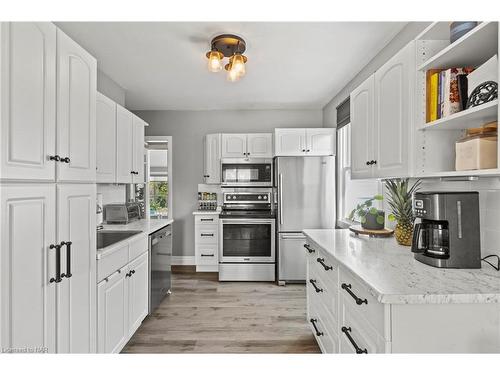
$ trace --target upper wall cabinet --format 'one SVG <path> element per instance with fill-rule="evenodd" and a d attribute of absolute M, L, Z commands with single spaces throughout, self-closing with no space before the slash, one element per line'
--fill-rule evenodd
<path fill-rule="evenodd" d="M 97 182 L 104 183 L 112 183 L 116 182 L 116 103 L 100 93 L 97 93 L 96 110 L 97 135 L 96 148 L 96 164 Z"/>
<path fill-rule="evenodd" d="M 96 177 L 96 102 L 97 64 L 96 60 L 75 42 L 61 31 L 57 29 L 57 80 L 58 84 L 57 107 L 57 154 L 61 157 L 61 162 L 57 163 L 57 177 L 59 181 L 95 181 Z"/>
<path fill-rule="evenodd" d="M 369 78 L 351 93 L 351 116 L 352 138 L 351 157 L 353 178 L 367 178 L 404 177 L 410 175 L 411 139 L 412 116 L 411 109 L 411 103 L 413 99 L 415 53 L 415 45 L 413 41 L 406 46 Z"/>
<path fill-rule="evenodd" d="M 204 139 L 204 169 L 203 173 L 204 183 L 209 184 L 220 184 L 220 175 L 221 143 L 221 134 L 207 134 Z"/>
<path fill-rule="evenodd" d="M 254 133 L 252 134 L 222 134 L 222 149 L 221 153 L 223 158 L 235 158 L 258 157 L 265 157 L 270 158 L 273 156 L 272 133 Z"/>
<path fill-rule="evenodd" d="M 295 128 L 277 128 L 275 131 L 275 156 L 326 156 L 335 154 L 335 129 L 331 128 L 303 128 L 299 129 Z"/>
<path fill-rule="evenodd" d="M 134 120 L 133 123 L 134 127 L 133 148 L 133 157 L 134 183 L 145 183 L 144 162 L 144 153 L 145 149 L 144 136 L 144 130 L 147 125 L 140 117 L 134 116 Z"/>
<path fill-rule="evenodd" d="M 0 179 L 40 180 L 55 181 L 55 161 L 48 159 L 55 154 L 56 108 L 56 28 L 53 24 L 20 22 L 21 23 L 0 23 L 1 48 L 0 73 L 1 122 L 0 133 L 1 137 Z"/>
<path fill-rule="evenodd" d="M 1 23 L 1 48 L 1 156 L 0 171 L 2 180 L 31 180 L 95 182 L 95 136 L 96 60 L 76 43 L 50 23 Z"/>

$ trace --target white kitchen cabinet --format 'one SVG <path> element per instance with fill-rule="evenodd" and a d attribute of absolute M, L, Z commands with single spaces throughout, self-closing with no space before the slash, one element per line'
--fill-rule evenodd
<path fill-rule="evenodd" d="M 71 353 L 95 353 L 96 311 L 96 304 L 95 300 L 96 286 L 96 217 L 95 213 L 96 203 L 96 184 L 57 184 L 57 218 L 58 238 L 60 242 L 71 242 L 71 245 L 64 245 L 61 249 L 61 271 L 65 276 L 62 282 L 58 284 L 57 301 L 57 313 L 58 319 L 57 330 L 58 334 L 57 341 L 58 352 Z"/>
<path fill-rule="evenodd" d="M 133 171 L 134 163 L 133 143 L 134 135 L 134 115 L 129 111 L 123 107 L 117 104 L 116 107 L 116 183 L 133 183 L 134 177 Z"/>
<path fill-rule="evenodd" d="M 410 130 L 412 126 L 411 104 L 414 98 L 415 62 L 415 42 L 411 42 L 400 51 L 379 69 L 375 72 L 374 79 L 375 90 L 374 155 L 376 169 L 375 173 L 376 177 L 404 177 L 409 175 Z"/>
<path fill-rule="evenodd" d="M 96 178 L 96 100 L 97 66 L 96 59 L 60 30 L 57 29 L 57 123 L 56 150 L 62 161 L 57 163 L 57 180 L 67 182 L 73 181 L 84 182 L 95 182 Z"/>
<path fill-rule="evenodd" d="M 148 313 L 148 284 L 149 280 L 148 271 L 148 253 L 145 253 L 130 263 L 129 266 L 127 285 L 128 297 L 128 326 L 129 338 L 133 335 Z"/>
<path fill-rule="evenodd" d="M 56 200 L 55 185 L 26 184 L 22 185 L 13 184 L 0 186 L 1 227 L 0 232 L 0 268 L 1 272 L 0 295 L 1 310 L 0 347 L 5 349 L 12 348 L 47 348 L 48 352 L 56 352 L 56 283 L 50 281 L 55 275 L 55 250 L 50 248 L 56 241 Z"/>
<path fill-rule="evenodd" d="M 143 120 L 136 116 L 134 116 L 133 125 L 133 144 L 132 148 L 133 156 L 133 172 L 134 170 L 133 179 L 134 183 L 145 183 L 144 162 L 144 131 L 146 124 Z"/>
<path fill-rule="evenodd" d="M 221 157 L 221 134 L 207 134 L 204 138 L 204 170 L 203 175 L 204 179 L 204 183 L 209 184 L 221 184 L 220 168 L 221 169 L 220 161 Z"/>
<path fill-rule="evenodd" d="M 1 116 L 0 137 L 0 180 L 38 180 L 55 181 L 55 160 L 49 160 L 49 156 L 55 156 L 56 106 L 56 28 L 52 23 L 28 22 L 0 23 L 1 54 L 0 59 L 0 95 L 1 103 L 0 112 Z"/>
<path fill-rule="evenodd" d="M 353 179 L 360 178 L 368 178 L 373 176 L 373 168 L 371 162 L 374 158 L 373 146 L 374 122 L 374 75 L 371 76 L 350 93 L 350 99 L 351 138 L 351 176 Z"/>
<path fill-rule="evenodd" d="M 255 157 L 273 158 L 273 137 L 272 133 L 254 133 L 252 134 L 247 134 L 247 156 L 252 158 Z"/>
<path fill-rule="evenodd" d="M 275 131 L 275 156 L 304 156 L 306 149 L 306 135 L 304 129 L 298 129 L 277 128 Z"/>
<path fill-rule="evenodd" d="M 219 218 L 217 213 L 212 213 L 200 214 L 196 213 L 194 216 L 195 220 L 195 252 L 196 272 L 218 272 L 218 257 L 219 235 Z"/>
<path fill-rule="evenodd" d="M 275 128 L 275 156 L 324 156 L 335 155 L 335 129 L 331 128 Z"/>
<path fill-rule="evenodd" d="M 222 134 L 222 158 L 241 158 L 246 157 L 247 149 L 247 134 Z"/>
<path fill-rule="evenodd" d="M 128 279 L 127 272 L 127 267 L 123 267 L 122 269 L 118 270 L 110 276 L 100 282 L 97 289 L 98 299 L 98 338 L 97 343 L 98 349 L 98 353 L 119 353 L 129 339 L 128 306 L 127 283 Z"/>
<path fill-rule="evenodd" d="M 96 179 L 98 183 L 116 183 L 116 103 L 100 93 L 97 93 L 96 110 L 96 126 L 97 130 L 96 149 Z"/>

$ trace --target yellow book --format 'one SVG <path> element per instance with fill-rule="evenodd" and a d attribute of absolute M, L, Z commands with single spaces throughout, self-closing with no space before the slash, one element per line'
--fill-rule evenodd
<path fill-rule="evenodd" d="M 439 73 L 433 73 L 430 77 L 429 94 L 428 92 L 429 98 L 429 121 L 433 121 L 437 120 L 438 116 L 437 106 L 438 104 L 438 87 Z"/>

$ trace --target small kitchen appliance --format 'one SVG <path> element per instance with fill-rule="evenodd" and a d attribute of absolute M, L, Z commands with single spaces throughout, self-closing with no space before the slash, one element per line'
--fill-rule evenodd
<path fill-rule="evenodd" d="M 223 204 L 220 219 L 220 235 L 219 280 L 224 281 L 275 281 L 275 216 L 273 208 L 272 188 L 233 188 L 231 189 L 223 189 Z"/>
<path fill-rule="evenodd" d="M 120 203 L 110 204 L 104 205 L 104 221 L 108 224 L 127 224 L 132 221 L 137 220 L 141 218 L 141 211 L 140 204 L 135 202 L 129 202 L 127 203 Z"/>
<path fill-rule="evenodd" d="M 413 210 L 415 217 L 421 221 L 415 224 L 412 245 L 412 249 L 415 259 L 423 263 L 440 268 L 481 268 L 479 212 L 479 192 L 416 192 L 413 198 Z"/>

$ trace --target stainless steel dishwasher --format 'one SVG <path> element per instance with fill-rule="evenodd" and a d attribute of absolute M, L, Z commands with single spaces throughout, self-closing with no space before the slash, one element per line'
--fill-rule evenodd
<path fill-rule="evenodd" d="M 150 272 L 149 277 L 149 315 L 158 307 L 166 295 L 170 294 L 171 286 L 171 270 L 172 248 L 172 225 L 167 226 L 149 235 L 149 268 Z"/>

